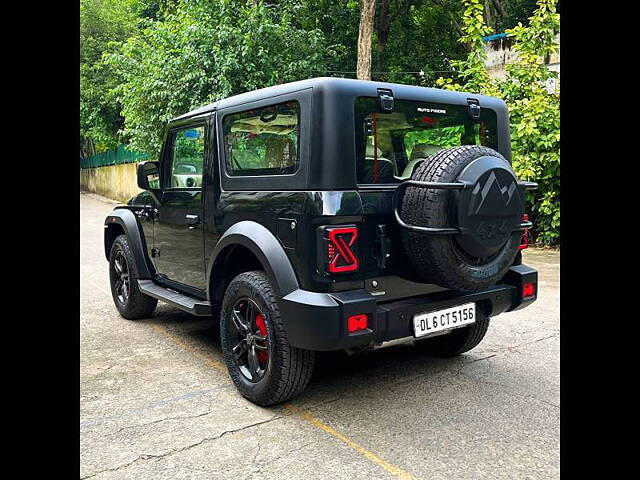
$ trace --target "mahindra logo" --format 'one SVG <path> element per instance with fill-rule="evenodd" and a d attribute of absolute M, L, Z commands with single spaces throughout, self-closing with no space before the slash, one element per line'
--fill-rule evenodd
<path fill-rule="evenodd" d="M 510 204 L 516 190 L 516 182 L 511 179 L 509 186 L 502 186 L 499 181 L 494 172 L 492 171 L 487 180 L 482 187 L 479 181 L 475 186 L 472 192 L 472 200 L 470 204 L 469 215 L 476 215 L 484 213 L 498 213 L 505 210 Z M 505 213 L 511 213 L 509 208 Z"/>

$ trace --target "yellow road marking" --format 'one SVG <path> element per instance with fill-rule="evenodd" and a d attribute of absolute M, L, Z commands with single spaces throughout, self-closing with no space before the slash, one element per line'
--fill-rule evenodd
<path fill-rule="evenodd" d="M 284 408 L 292 413 L 339 440 L 373 463 L 379 466 L 389 473 L 403 480 L 415 480 L 415 478 L 408 472 L 384 460 L 326 424 L 314 417 L 310 412 L 302 410 L 290 404 L 285 404 Z M 193 353 L 215 369 L 224 373 L 228 372 L 227 368 L 225 364 L 204 354 L 200 351 L 182 340 L 167 330 L 156 324 L 150 324 L 154 329 L 177 345 Z"/>
<path fill-rule="evenodd" d="M 294 413 L 318 428 L 338 439 L 369 460 L 382 468 L 391 474 L 403 480 L 414 480 L 414 477 L 408 472 L 384 460 L 331 427 L 323 423 L 308 412 L 300 409 L 292 405 L 288 404 L 283 407 Z"/>

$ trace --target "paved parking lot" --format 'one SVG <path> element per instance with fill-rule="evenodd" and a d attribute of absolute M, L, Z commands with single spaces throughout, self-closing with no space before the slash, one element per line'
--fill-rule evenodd
<path fill-rule="evenodd" d="M 102 242 L 104 216 L 114 207 L 97 196 L 80 194 L 81 260 L 80 322 L 81 392 L 80 431 L 81 477 L 97 479 L 341 479 L 436 479 L 559 478 L 559 252 L 528 249 L 524 261 L 540 270 L 539 300 L 530 308 L 496 317 L 480 347 L 456 359 L 442 360 L 420 355 L 409 342 L 396 342 L 375 351 L 349 357 L 338 353 L 319 356 L 316 371 L 306 392 L 285 405 L 269 408 L 255 406 L 238 395 L 223 366 L 219 340 L 213 336 L 211 320 L 196 318 L 160 303 L 153 318 L 132 322 L 119 317 L 111 299 Z"/>

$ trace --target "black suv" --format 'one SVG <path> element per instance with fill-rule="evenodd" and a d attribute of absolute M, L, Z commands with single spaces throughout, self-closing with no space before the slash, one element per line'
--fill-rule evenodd
<path fill-rule="evenodd" d="M 431 355 L 455 356 L 474 348 L 486 334 L 490 317 L 527 306 L 537 298 L 537 272 L 521 263 L 530 224 L 525 213 L 525 192 L 537 184 L 518 181 L 512 169 L 508 115 L 504 101 L 486 96 L 405 85 L 332 78 L 317 78 L 262 89 L 228 98 L 177 117 L 169 123 L 160 160 L 138 165 L 138 184 L 144 191 L 106 217 L 104 237 L 113 297 L 119 313 L 127 319 L 150 317 L 159 299 L 190 313 L 219 319 L 221 344 L 231 378 L 243 396 L 260 405 L 271 405 L 294 397 L 306 387 L 312 374 L 315 351 L 346 350 L 350 352 L 411 336 L 416 346 Z"/>

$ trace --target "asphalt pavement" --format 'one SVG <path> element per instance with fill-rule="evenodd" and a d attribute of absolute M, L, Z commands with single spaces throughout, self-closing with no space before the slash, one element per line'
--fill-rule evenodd
<path fill-rule="evenodd" d="M 326 354 L 318 356 L 316 370 L 307 391 L 284 405 L 268 408 L 257 407 L 240 396 L 229 379 L 222 358 L 219 339 L 213 334 L 212 320 L 194 317 L 161 303 L 152 318 L 131 322 L 119 316 L 111 298 L 103 246 L 103 220 L 115 203 L 94 195 L 80 194 L 80 366 L 80 478 L 105 479 L 444 479 L 546 479 L 559 477 L 559 430 L 560 412 L 559 373 L 559 251 L 527 249 L 523 261 L 539 270 L 539 299 L 530 307 L 494 318 L 483 342 L 471 352 L 454 359 L 437 359 L 422 355 L 408 341 L 394 342 L 374 351 L 356 355 Z"/>

